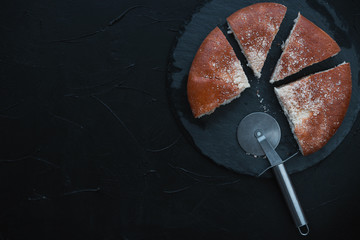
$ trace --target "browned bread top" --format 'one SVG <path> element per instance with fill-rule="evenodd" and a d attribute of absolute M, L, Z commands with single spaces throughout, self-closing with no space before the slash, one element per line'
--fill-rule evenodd
<path fill-rule="evenodd" d="M 213 112 L 218 107 L 229 102 L 238 96 L 245 88 L 249 87 L 248 81 L 239 61 L 236 56 L 234 51 L 219 28 L 217 26 L 205 39 L 199 48 L 193 61 L 188 78 L 187 88 L 188 100 L 194 116 L 197 118 Z"/>
<path fill-rule="evenodd" d="M 291 83 L 274 89 L 278 98 L 288 118 L 294 134 L 298 142 L 300 149 L 304 155 L 308 155 L 317 151 L 323 147 L 335 133 L 341 124 L 347 111 L 351 96 L 352 86 L 350 63 L 344 63 L 332 69 L 314 74 Z"/>
<path fill-rule="evenodd" d="M 278 31 L 287 9 L 285 6 L 277 3 L 257 3 L 244 8 L 237 11 L 227 18 L 227 21 L 248 61 L 248 65 L 252 68 L 255 74 L 259 78 L 261 75 L 261 71 L 274 38 Z"/>
<path fill-rule="evenodd" d="M 284 49 L 271 78 L 270 82 L 273 82 L 281 80 L 288 76 L 298 72 L 306 67 L 324 60 L 337 54 L 340 50 L 340 48 L 336 42 L 325 32 L 299 13 L 298 17 L 295 21 L 295 24 L 292 31 L 285 44 Z"/>

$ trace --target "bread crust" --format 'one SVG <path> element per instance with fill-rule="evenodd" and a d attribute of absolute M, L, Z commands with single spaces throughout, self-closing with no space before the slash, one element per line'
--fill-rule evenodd
<path fill-rule="evenodd" d="M 335 55 L 340 51 L 340 47 L 338 45 L 330 36 L 317 26 L 299 13 L 299 14 L 291 34 L 285 44 L 285 48 L 273 73 L 270 82 L 278 81 L 298 72 L 303 69 L 311 65 L 322 61 Z"/>
<path fill-rule="evenodd" d="M 335 133 L 340 126 L 346 114 L 350 101 L 352 89 L 351 71 L 349 63 L 344 63 L 332 69 L 314 74 L 278 88 L 275 88 L 277 96 L 284 110 L 287 115 L 294 134 L 298 142 L 300 149 L 305 156 L 314 153 L 323 147 Z"/>
<path fill-rule="evenodd" d="M 222 32 L 217 26 L 205 39 L 199 48 L 193 61 L 189 74 L 187 85 L 187 90 L 188 98 L 194 117 L 198 118 L 206 114 L 210 114 L 218 107 L 229 102 L 238 96 L 245 88 L 249 87 L 248 81 L 239 61 L 236 56 L 234 51 Z"/>
<path fill-rule="evenodd" d="M 248 62 L 248 64 L 253 70 L 256 77 L 260 78 L 262 69 L 268 53 L 271 47 L 271 45 L 278 31 L 287 9 L 285 6 L 277 3 L 257 3 L 244 8 L 237 11 L 227 18 L 227 21 L 241 48 Z"/>

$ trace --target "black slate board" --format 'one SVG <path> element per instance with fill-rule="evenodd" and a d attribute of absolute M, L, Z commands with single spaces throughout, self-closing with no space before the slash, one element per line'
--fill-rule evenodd
<path fill-rule="evenodd" d="M 285 18 L 273 43 L 263 69 L 261 79 L 256 79 L 251 71 L 246 65 L 246 61 L 235 42 L 232 35 L 225 34 L 238 56 L 249 79 L 251 88 L 244 91 L 240 98 L 225 106 L 220 107 L 212 114 L 199 119 L 194 119 L 187 100 L 186 85 L 188 74 L 192 61 L 202 41 L 213 28 L 219 26 L 226 33 L 225 19 L 235 11 L 244 7 L 260 1 L 215 0 L 207 3 L 193 14 L 192 18 L 184 27 L 178 38 L 172 53 L 172 61 L 170 65 L 168 88 L 170 101 L 177 118 L 186 131 L 189 138 L 200 151 L 218 164 L 242 174 L 257 176 L 263 172 L 268 166 L 267 160 L 261 158 L 248 155 L 241 149 L 236 139 L 236 130 L 241 119 L 250 113 L 259 111 L 266 112 L 274 117 L 278 122 L 281 128 L 282 136 L 280 143 L 276 150 L 283 159 L 293 156 L 286 164 L 289 174 L 304 170 L 314 165 L 324 159 L 336 149 L 349 132 L 356 118 L 360 108 L 359 79 L 359 47 L 355 44 L 360 38 L 354 27 L 348 24 L 342 16 L 338 16 L 332 6 L 322 1 L 302 2 L 304 1 L 278 2 L 288 7 Z M 283 84 L 313 73 L 331 68 L 345 61 L 350 62 L 352 71 L 353 90 L 350 105 L 346 116 L 341 126 L 324 148 L 309 156 L 305 157 L 300 154 L 296 143 L 291 133 L 290 128 L 273 91 L 273 86 L 268 81 L 281 52 L 281 45 L 286 39 L 293 25 L 293 21 L 299 12 L 307 18 L 321 28 L 337 41 L 342 50 L 338 55 L 321 63 L 312 66 L 286 79 Z"/>

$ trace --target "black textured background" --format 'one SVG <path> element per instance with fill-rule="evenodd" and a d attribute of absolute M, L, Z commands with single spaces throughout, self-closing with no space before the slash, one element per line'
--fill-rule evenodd
<path fill-rule="evenodd" d="M 51 0 L 34 1 L 14 0 L 1 3 L 0 29 L 0 239 L 243 239 L 304 239 L 297 232 L 275 181 L 236 174 L 217 165 L 196 151 L 173 116 L 168 103 L 166 87 L 168 56 L 180 28 L 202 2 L 186 0 L 117 1 Z M 349 135 L 335 151 L 321 163 L 291 176 L 312 229 L 308 239 L 357 239 L 360 213 L 359 173 L 360 121 L 358 117 Z M 354 31 L 360 31 L 360 5 L 354 1 L 333 1 L 335 11 L 353 24 Z"/>

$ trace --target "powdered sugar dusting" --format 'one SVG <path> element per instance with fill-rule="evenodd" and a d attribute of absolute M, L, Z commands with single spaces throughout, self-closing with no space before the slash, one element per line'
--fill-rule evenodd
<path fill-rule="evenodd" d="M 241 49 L 247 60 L 249 67 L 253 69 L 254 74 L 257 78 L 261 78 L 261 72 L 265 62 L 268 52 L 275 37 L 278 31 L 286 10 L 284 6 L 274 3 L 271 8 L 262 7 L 259 5 L 255 7 L 249 6 L 249 10 L 240 11 L 229 17 L 230 21 L 228 23 L 229 27 L 234 35 Z M 283 8 L 284 12 L 282 13 L 278 11 Z M 255 17 L 253 13 L 255 11 L 258 13 Z M 232 18 L 236 19 L 233 23 L 231 20 Z M 278 8 L 277 10 L 273 11 L 273 8 Z"/>
<path fill-rule="evenodd" d="M 214 84 L 214 90 L 218 91 L 220 90 L 222 94 L 219 98 L 213 99 L 212 105 L 217 106 L 224 105 L 229 103 L 240 96 L 240 93 L 250 86 L 250 85 L 241 65 L 240 61 L 236 57 L 234 50 L 229 46 L 225 47 L 221 45 L 217 51 L 221 51 L 221 54 L 216 54 L 210 57 L 209 61 L 204 63 L 203 70 L 199 74 L 204 78 L 208 78 L 212 80 Z M 224 100 L 223 96 L 230 96 L 229 87 L 225 85 L 230 85 L 238 89 L 238 95 Z M 204 113 L 197 118 L 213 113 L 216 107 L 210 111 L 203 110 L 209 106 L 199 106 L 205 108 L 199 110 Z M 214 50 L 221 44 L 220 41 L 216 41 L 213 45 Z"/>
<path fill-rule="evenodd" d="M 275 67 L 275 69 L 271 77 L 270 82 L 271 83 L 275 83 L 273 82 L 283 79 L 279 76 L 283 69 L 284 62 L 283 60 L 283 56 L 285 53 L 288 45 L 295 29 L 299 18 L 300 18 L 300 13 L 298 13 L 298 17 L 294 20 L 294 25 L 287 39 L 281 46 L 282 50 L 283 48 L 283 52 L 280 57 Z"/>
<path fill-rule="evenodd" d="M 347 92 L 343 92 L 342 80 L 344 77 L 342 70 L 338 70 L 341 65 L 335 68 L 309 76 L 297 81 L 275 89 L 275 92 L 289 121 L 291 127 L 301 149 L 318 148 L 324 145 L 329 139 L 329 135 L 334 133 L 332 129 L 336 126 L 340 125 L 341 120 L 334 115 L 333 108 L 348 98 Z"/>
<path fill-rule="evenodd" d="M 276 66 L 270 81 L 272 83 L 283 79 L 286 77 L 298 72 L 306 67 L 326 59 L 337 54 L 340 50 L 335 41 L 318 27 L 299 14 L 297 18 L 293 21 L 295 22 L 289 36 L 283 46 L 283 52 Z"/>
<path fill-rule="evenodd" d="M 224 52 L 221 58 L 214 58 L 210 60 L 209 65 L 212 70 L 211 72 L 215 75 L 211 76 L 205 75 L 207 77 L 217 79 L 221 79 L 221 81 L 225 81 L 226 83 L 231 84 L 237 87 L 242 90 L 245 88 L 250 87 L 246 76 L 239 61 L 236 57 L 234 53 L 229 55 L 229 52 Z M 227 50 L 232 52 L 232 49 Z"/>

